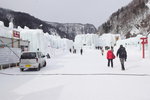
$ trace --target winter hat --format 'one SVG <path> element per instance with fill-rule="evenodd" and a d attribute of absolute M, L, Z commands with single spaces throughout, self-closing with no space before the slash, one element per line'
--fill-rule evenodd
<path fill-rule="evenodd" d="M 120 45 L 120 47 L 123 47 L 123 45 Z"/>

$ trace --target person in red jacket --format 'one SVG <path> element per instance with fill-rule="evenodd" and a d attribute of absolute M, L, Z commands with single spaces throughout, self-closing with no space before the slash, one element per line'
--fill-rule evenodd
<path fill-rule="evenodd" d="M 108 50 L 107 54 L 108 64 L 108 68 L 110 66 L 110 62 L 111 62 L 111 66 L 113 69 L 113 59 L 115 59 L 115 56 L 112 50 Z"/>

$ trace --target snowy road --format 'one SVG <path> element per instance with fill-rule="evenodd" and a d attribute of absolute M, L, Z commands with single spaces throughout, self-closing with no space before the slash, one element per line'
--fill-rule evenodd
<path fill-rule="evenodd" d="M 70 54 L 62 55 L 58 57 L 47 60 L 47 67 L 41 69 L 41 71 L 30 71 L 20 72 L 18 68 L 15 68 L 3 70 L 0 71 L 0 96 L 2 100 L 60 100 L 150 100 L 150 69 L 149 67 L 150 63 L 149 59 L 142 60 L 140 57 L 139 52 L 136 52 L 129 48 L 128 53 L 128 57 L 127 61 L 125 65 L 127 71 L 121 71 L 120 63 L 118 57 L 114 61 L 114 68 L 107 68 L 107 62 L 106 57 L 101 55 L 100 51 L 96 50 L 86 50 L 82 56 L 78 54 Z"/>

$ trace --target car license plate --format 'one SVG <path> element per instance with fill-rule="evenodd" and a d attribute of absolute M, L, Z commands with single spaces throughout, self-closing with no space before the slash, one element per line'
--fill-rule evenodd
<path fill-rule="evenodd" d="M 31 67 L 31 65 L 25 65 L 25 67 Z"/>

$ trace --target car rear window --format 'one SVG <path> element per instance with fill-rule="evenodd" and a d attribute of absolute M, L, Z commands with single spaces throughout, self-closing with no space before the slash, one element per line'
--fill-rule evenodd
<path fill-rule="evenodd" d="M 24 53 L 21 55 L 21 59 L 35 59 L 36 57 L 36 53 L 32 52 L 28 53 Z"/>

